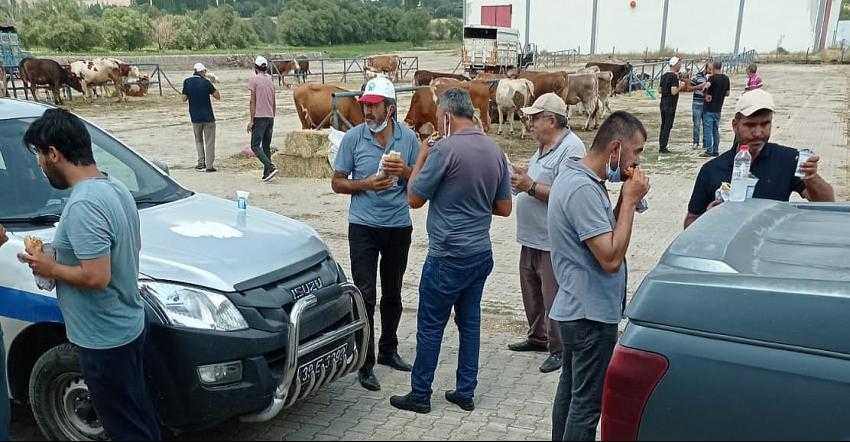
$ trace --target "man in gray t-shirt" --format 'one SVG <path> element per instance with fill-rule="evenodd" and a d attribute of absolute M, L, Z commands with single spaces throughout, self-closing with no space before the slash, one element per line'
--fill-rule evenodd
<path fill-rule="evenodd" d="M 549 356 L 540 367 L 540 372 L 547 373 L 561 369 L 561 343 L 556 325 L 548 317 L 558 286 L 553 272 L 550 255 L 550 243 L 547 218 L 550 189 L 555 179 L 572 159 L 582 159 L 586 152 L 584 144 L 569 128 L 566 103 L 555 93 L 547 93 L 538 98 L 532 106 L 521 110 L 531 119 L 532 134 L 540 144 L 531 157 L 527 168 L 514 168 L 512 182 L 515 192 L 520 192 L 516 199 L 517 229 L 517 240 L 522 246 L 520 256 L 520 282 L 525 310 L 529 325 L 528 337 L 522 342 L 508 345 L 511 351 L 549 351 Z"/>
<path fill-rule="evenodd" d="M 605 375 L 617 338 L 617 326 L 622 316 L 625 299 L 626 279 L 625 256 L 629 245 L 636 208 L 649 189 L 648 179 L 637 166 L 647 137 L 643 124 L 628 112 L 614 112 L 602 125 L 586 158 L 576 162 L 571 161 L 555 181 L 550 194 L 548 216 L 553 268 L 560 287 L 549 317 L 559 325 L 563 349 L 563 367 L 553 409 L 553 440 L 594 440 L 601 409 L 602 389 Z M 624 181 L 621 196 L 616 208 L 610 202 L 605 183 Z"/>
<path fill-rule="evenodd" d="M 492 216 L 510 216 L 512 206 L 508 165 L 503 153 L 473 122 L 474 110 L 469 93 L 460 89 L 451 89 L 440 97 L 437 113 L 439 130 L 448 136 L 430 148 L 422 148 L 411 176 L 408 197 L 411 207 L 419 208 L 430 200 L 427 227 L 429 238 L 429 253 L 422 271 L 419 292 L 420 297 L 417 321 L 417 348 L 411 379 L 412 392 L 404 396 L 393 396 L 390 401 L 395 408 L 422 413 L 430 413 L 430 398 L 444 330 L 453 309 L 460 336 L 460 345 L 456 389 L 446 392 L 446 398 L 468 412 L 475 408 L 473 400 L 477 383 L 480 337 L 480 303 L 485 282 L 494 267 L 489 232 Z"/>
<path fill-rule="evenodd" d="M 145 310 L 138 286 L 140 241 L 140 221 L 134 198 L 123 184 L 107 177 L 99 171 L 93 155 L 90 135 L 80 119 L 65 110 L 50 109 L 30 126 L 24 136 L 24 144 L 37 153 L 39 163 L 53 188 L 72 189 L 56 230 L 53 244 L 57 258 L 40 253 L 19 255 L 21 259 L 29 264 L 35 274 L 56 281 L 56 289 L 68 339 L 79 348 L 80 365 L 95 408 L 106 432 L 114 440 L 160 440 L 158 419 L 145 388 L 143 360 L 146 327 Z"/>

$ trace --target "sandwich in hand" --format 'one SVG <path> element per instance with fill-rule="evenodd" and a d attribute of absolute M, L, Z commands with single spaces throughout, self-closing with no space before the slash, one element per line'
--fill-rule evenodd
<path fill-rule="evenodd" d="M 27 236 L 24 240 L 25 248 L 26 252 L 31 256 L 41 256 L 44 252 L 44 244 L 42 240 L 36 237 L 31 236 Z"/>

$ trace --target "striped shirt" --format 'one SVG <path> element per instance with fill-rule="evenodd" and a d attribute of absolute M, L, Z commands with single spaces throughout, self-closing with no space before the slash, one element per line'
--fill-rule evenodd
<path fill-rule="evenodd" d="M 707 81 L 707 76 L 706 78 L 705 72 L 701 71 L 696 73 L 696 74 L 691 80 L 691 86 L 696 87 L 702 85 Z M 694 100 L 698 100 L 700 101 L 704 100 L 704 92 L 700 89 L 694 89 L 693 96 L 694 94 Z"/>

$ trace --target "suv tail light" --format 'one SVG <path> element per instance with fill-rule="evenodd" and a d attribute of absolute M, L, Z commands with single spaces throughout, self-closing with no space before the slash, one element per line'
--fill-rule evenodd
<path fill-rule="evenodd" d="M 639 427 L 643 412 L 649 397 L 668 369 L 668 362 L 666 358 L 660 355 L 617 345 L 607 371 L 604 386 L 602 409 L 602 440 L 631 441 L 637 439 Z"/>

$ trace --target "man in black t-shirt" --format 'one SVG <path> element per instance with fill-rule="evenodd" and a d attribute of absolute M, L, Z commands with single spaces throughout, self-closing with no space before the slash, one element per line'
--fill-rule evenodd
<path fill-rule="evenodd" d="M 220 93 L 206 77 L 206 67 L 200 63 L 195 63 L 193 76 L 184 80 L 182 93 L 184 102 L 188 101 L 190 117 L 192 123 L 198 157 L 196 169 L 200 171 L 215 172 L 214 162 L 215 158 L 215 134 L 216 130 L 215 119 L 211 102 L 210 95 L 220 100 Z"/>
<path fill-rule="evenodd" d="M 719 146 L 720 142 L 719 127 L 722 109 L 725 99 L 730 94 L 730 80 L 726 75 L 722 73 L 722 62 L 716 61 L 711 64 L 711 74 L 704 90 L 704 98 L 705 102 L 703 115 L 704 143 L 705 153 L 701 156 L 706 157 L 717 157 L 719 154 Z"/>
<path fill-rule="evenodd" d="M 673 125 L 679 96 L 679 92 L 683 85 L 681 83 L 678 75 L 681 67 L 681 60 L 677 57 L 672 57 L 669 62 L 670 70 L 661 77 L 659 87 L 661 94 L 661 102 L 660 106 L 661 116 L 661 126 L 659 140 L 659 151 L 662 153 L 669 153 L 668 144 L 670 135 Z"/>
<path fill-rule="evenodd" d="M 796 177 L 798 150 L 769 142 L 775 105 L 772 96 L 761 88 L 742 94 L 736 107 L 736 113 L 732 123 L 735 134 L 741 145 L 746 144 L 753 158 L 750 171 L 758 180 L 752 198 L 788 201 L 792 193 L 797 193 L 807 200 L 815 202 L 829 202 L 835 200 L 834 189 L 818 172 L 819 156 L 812 156 L 802 167 L 803 177 Z M 698 175 L 688 207 L 688 214 L 684 223 L 685 229 L 710 209 L 722 202 L 716 200 L 716 190 L 725 182 L 731 182 L 733 164 L 737 151 L 736 146 L 703 165 Z"/>

